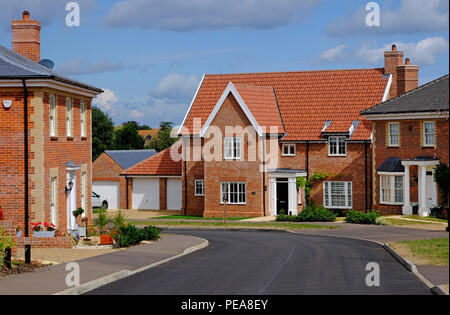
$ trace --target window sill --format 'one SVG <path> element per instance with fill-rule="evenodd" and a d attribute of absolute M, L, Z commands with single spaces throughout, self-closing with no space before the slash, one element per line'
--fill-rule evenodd
<path fill-rule="evenodd" d="M 74 139 L 74 137 L 72 136 L 68 136 L 65 138 L 69 141 L 75 140 Z"/>
<path fill-rule="evenodd" d="M 227 201 L 227 205 L 246 205 L 246 203 L 228 203 Z M 224 203 L 222 202 L 219 204 L 224 205 Z"/>
<path fill-rule="evenodd" d="M 58 140 L 58 136 L 50 136 L 50 141 L 57 141 Z"/>
<path fill-rule="evenodd" d="M 328 157 L 346 157 L 347 155 L 346 154 L 334 155 L 330 155 L 329 153 Z"/>
<path fill-rule="evenodd" d="M 380 205 L 384 205 L 395 206 L 402 206 L 405 204 L 403 203 L 387 202 L 380 202 Z"/>
<path fill-rule="evenodd" d="M 398 145 L 388 145 L 387 148 L 400 148 L 400 146 Z"/>
<path fill-rule="evenodd" d="M 85 136 L 81 136 L 81 140 L 85 141 L 85 140 L 89 139 Z"/>
<path fill-rule="evenodd" d="M 291 155 L 282 154 L 283 157 L 295 157 L 296 155 L 295 154 Z"/>
<path fill-rule="evenodd" d="M 198 197 L 204 197 L 204 194 L 199 195 L 201 194 L 196 194 L 193 196 Z"/>

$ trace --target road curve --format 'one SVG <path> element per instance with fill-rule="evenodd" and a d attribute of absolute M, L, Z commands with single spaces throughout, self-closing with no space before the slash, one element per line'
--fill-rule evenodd
<path fill-rule="evenodd" d="M 145 294 L 178 295 L 271 295 L 286 294 L 290 295 L 317 294 L 430 294 L 430 290 L 412 274 L 408 272 L 389 254 L 380 246 L 371 242 L 326 236 L 301 235 L 284 232 L 209 231 L 195 231 L 183 230 L 170 233 L 198 236 L 207 239 L 210 244 L 207 248 L 159 266 L 107 285 L 88 294 Z M 380 286 L 367 287 L 365 279 L 368 273 L 365 269 L 368 262 L 377 262 L 380 267 Z"/>

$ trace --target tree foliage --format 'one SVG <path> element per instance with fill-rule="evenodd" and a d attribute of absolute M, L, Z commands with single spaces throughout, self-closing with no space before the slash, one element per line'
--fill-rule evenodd
<path fill-rule="evenodd" d="M 157 134 L 157 136 L 152 139 L 147 147 L 147 148 L 151 149 L 155 149 L 158 153 L 165 149 L 171 146 L 177 141 L 178 141 L 178 138 L 172 138 L 171 135 L 173 124 L 172 122 L 161 122 L 160 125 L 160 129 Z"/>
<path fill-rule="evenodd" d="M 112 144 L 114 132 L 114 125 L 111 119 L 107 114 L 103 112 L 97 107 L 92 107 L 92 157 L 94 161 L 101 153 L 110 148 Z"/>
<path fill-rule="evenodd" d="M 448 199 L 449 191 L 449 179 L 450 173 L 448 164 L 442 163 L 436 167 L 434 175 L 434 179 L 437 183 L 439 186 L 440 191 L 442 196 L 442 203 L 448 205 L 449 197 Z"/>
<path fill-rule="evenodd" d="M 135 125 L 133 123 L 129 123 L 124 125 L 118 129 L 114 133 L 114 137 L 112 147 L 115 150 L 137 150 L 144 149 L 145 143 L 145 139 L 139 135 Z"/>

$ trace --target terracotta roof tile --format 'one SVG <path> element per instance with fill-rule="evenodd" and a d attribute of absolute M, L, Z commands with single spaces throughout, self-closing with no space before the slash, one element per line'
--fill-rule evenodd
<path fill-rule="evenodd" d="M 171 148 L 167 148 L 159 153 L 147 159 L 124 171 L 123 175 L 158 176 L 182 176 L 182 161 L 174 161 L 171 156 Z M 181 146 L 179 146 L 178 152 L 181 153 Z M 173 145 L 179 145 L 178 143 Z"/>
<path fill-rule="evenodd" d="M 185 121 L 184 125 L 192 134 L 193 118 L 198 117 L 204 123 L 230 81 L 235 85 L 244 85 L 273 87 L 287 136 L 283 139 L 287 141 L 302 140 L 319 140 L 323 138 L 321 132 L 326 120 L 332 120 L 338 130 L 344 132 L 349 130 L 353 120 L 365 121 L 360 115 L 361 111 L 381 102 L 389 79 L 383 76 L 383 69 L 358 69 L 356 70 L 342 70 L 320 71 L 290 72 L 262 73 L 232 74 L 206 75 Z M 360 123 L 352 137 L 352 140 L 370 139 L 371 130 L 366 128 L 366 123 Z M 273 123 L 273 117 L 264 123 Z"/>

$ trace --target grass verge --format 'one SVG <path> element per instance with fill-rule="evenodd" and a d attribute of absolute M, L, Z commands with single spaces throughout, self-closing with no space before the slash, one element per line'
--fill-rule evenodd
<path fill-rule="evenodd" d="M 390 222 L 391 224 L 399 226 L 414 225 L 437 225 L 433 222 L 427 222 L 423 221 L 421 222 L 417 221 L 413 221 L 401 219 L 393 218 L 386 217 L 386 220 Z"/>
<path fill-rule="evenodd" d="M 127 222 L 134 225 L 149 225 L 149 224 L 161 227 L 167 226 L 194 227 L 205 227 L 228 228 L 249 228 L 272 229 L 333 229 L 340 228 L 337 226 L 333 226 L 314 224 L 285 223 L 276 223 L 272 222 L 268 223 L 258 222 L 228 222 L 224 224 L 221 222 L 207 222 L 173 221 L 155 221 L 150 222 L 132 221 Z"/>
<path fill-rule="evenodd" d="M 449 222 L 445 219 L 441 219 L 433 217 L 421 217 L 417 215 L 410 215 L 408 216 L 404 216 L 404 218 L 411 219 L 415 219 L 419 220 L 435 222 L 445 223 Z"/>
<path fill-rule="evenodd" d="M 412 241 L 408 241 L 396 242 L 389 244 L 402 255 L 413 263 L 419 265 L 430 265 L 449 266 L 449 238 L 443 238 L 441 239 L 418 240 Z"/>
<path fill-rule="evenodd" d="M 168 215 L 170 216 L 153 217 L 152 220 L 167 220 L 171 219 L 184 220 L 209 220 L 214 221 L 223 220 L 223 218 L 205 218 L 201 216 L 194 216 L 176 215 Z M 250 219 L 250 217 L 230 217 L 226 219 L 232 221 L 237 221 L 246 219 Z"/>

